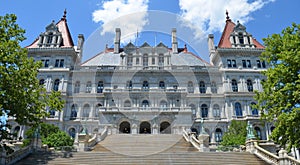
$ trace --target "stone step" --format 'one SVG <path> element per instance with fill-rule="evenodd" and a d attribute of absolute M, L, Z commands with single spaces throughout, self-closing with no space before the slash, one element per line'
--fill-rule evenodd
<path fill-rule="evenodd" d="M 18 163 L 18 165 L 46 164 L 55 165 L 73 165 L 78 164 L 83 165 L 87 164 L 91 165 L 98 164 L 130 165 L 135 164 L 139 165 L 156 164 L 174 164 L 172 165 L 183 164 L 192 165 L 205 164 L 209 165 L 213 164 L 217 165 L 221 164 L 244 165 L 264 165 L 266 163 L 250 153 L 244 152 L 199 152 L 180 135 L 131 135 L 121 134 L 119 135 L 115 135 L 109 136 L 103 141 L 97 144 L 91 152 L 75 152 L 64 154 L 66 153 L 35 153 Z"/>

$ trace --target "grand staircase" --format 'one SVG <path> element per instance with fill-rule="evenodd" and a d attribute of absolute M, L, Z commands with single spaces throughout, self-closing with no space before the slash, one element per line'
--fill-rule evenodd
<path fill-rule="evenodd" d="M 120 134 L 118 135 L 113 135 L 109 136 L 103 141 L 97 144 L 91 152 L 72 152 L 71 154 L 63 153 L 38 153 L 32 154 L 25 159 L 20 161 L 18 165 L 46 164 L 61 165 L 72 165 L 78 164 L 82 165 L 99 164 L 117 164 L 121 165 L 144 164 L 142 165 L 151 164 L 199 164 L 216 165 L 221 164 L 242 165 L 262 165 L 266 163 L 250 153 L 244 152 L 199 152 L 183 139 L 182 135 L 132 135 Z"/>

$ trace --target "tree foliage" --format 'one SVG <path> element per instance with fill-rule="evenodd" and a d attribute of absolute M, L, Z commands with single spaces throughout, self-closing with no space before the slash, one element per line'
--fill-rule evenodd
<path fill-rule="evenodd" d="M 270 67 L 262 73 L 268 78 L 262 82 L 264 92 L 257 92 L 255 98 L 258 102 L 256 108 L 260 109 L 262 113 L 262 117 L 275 124 L 275 128 L 271 136 L 272 139 L 283 147 L 287 146 L 287 149 L 294 147 L 300 148 L 300 25 L 294 24 L 290 27 L 285 28 L 280 34 L 274 34 L 263 40 L 266 46 L 265 50 L 262 54 L 262 60 L 266 60 Z"/>
<path fill-rule="evenodd" d="M 32 127 L 26 131 L 26 135 L 28 139 L 32 139 L 36 137 L 37 129 L 39 129 L 39 135 L 42 140 L 43 145 L 44 144 L 46 144 L 50 147 L 70 146 L 72 146 L 74 140 L 68 135 L 63 131 L 60 130 L 59 127 L 56 126 L 52 124 L 42 123 L 38 126 L 36 126 Z"/>
<path fill-rule="evenodd" d="M 224 133 L 224 135 L 222 139 L 221 145 L 226 146 L 234 146 L 245 145 L 246 138 L 247 134 L 247 130 L 246 129 L 247 125 L 246 121 L 244 121 L 232 120 L 229 127 L 228 131 Z"/>
<path fill-rule="evenodd" d="M 0 16 L 0 116 L 7 115 L 8 117 L 13 117 L 15 121 L 21 125 L 34 125 L 40 122 L 45 117 L 49 115 L 45 107 L 50 107 L 50 109 L 61 110 L 63 106 L 63 102 L 60 98 L 60 92 L 52 92 L 48 94 L 43 86 L 39 84 L 39 82 L 37 78 L 38 70 L 41 66 L 41 62 L 35 62 L 32 58 L 28 58 L 27 53 L 27 48 L 22 48 L 19 44 L 25 39 L 24 35 L 25 31 L 16 24 L 17 17 L 13 14 L 7 14 L 4 16 Z M 0 140 L 9 138 L 7 136 L 0 136 Z M 7 131 L 7 129 L 2 129 L 2 131 Z M 4 128 L 2 124 L 0 128 Z"/>

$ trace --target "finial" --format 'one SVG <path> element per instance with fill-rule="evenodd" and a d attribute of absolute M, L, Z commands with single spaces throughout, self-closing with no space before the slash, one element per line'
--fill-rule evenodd
<path fill-rule="evenodd" d="M 231 21 L 229 15 L 228 10 L 226 10 L 226 21 Z"/>
<path fill-rule="evenodd" d="M 187 47 L 186 43 L 185 45 L 184 43 L 184 52 L 188 52 Z"/>
<path fill-rule="evenodd" d="M 64 14 L 62 18 L 60 19 L 65 20 L 66 20 L 66 16 L 67 12 L 65 8 L 64 13 Z"/>

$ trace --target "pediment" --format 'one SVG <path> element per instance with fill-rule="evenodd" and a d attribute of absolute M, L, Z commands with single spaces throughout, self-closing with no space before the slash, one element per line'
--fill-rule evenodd
<path fill-rule="evenodd" d="M 165 46 L 161 41 L 156 47 L 162 47 L 167 48 L 166 44 Z"/>
<path fill-rule="evenodd" d="M 144 42 L 144 44 L 140 47 L 152 47 L 146 42 Z"/>
<path fill-rule="evenodd" d="M 58 28 L 55 24 L 53 20 L 53 22 L 47 26 L 46 27 L 46 31 L 53 31 L 58 32 Z"/>
<path fill-rule="evenodd" d="M 130 42 L 124 47 L 129 48 L 135 48 L 135 46 L 136 45 L 132 44 L 132 42 Z"/>
<path fill-rule="evenodd" d="M 239 23 L 241 22 L 238 21 L 236 26 L 234 27 L 234 31 L 239 32 L 245 32 L 246 31 L 246 27 Z"/>

